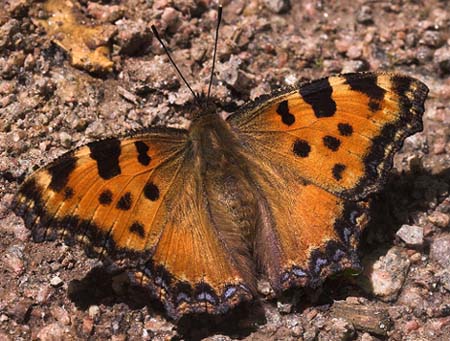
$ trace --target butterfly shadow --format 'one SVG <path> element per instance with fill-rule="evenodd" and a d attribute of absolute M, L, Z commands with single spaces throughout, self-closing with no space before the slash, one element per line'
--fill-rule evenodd
<path fill-rule="evenodd" d="M 416 225 L 423 226 L 424 222 L 420 220 L 420 213 L 425 212 L 433 207 L 437 207 L 448 195 L 450 188 L 450 168 L 434 174 L 420 167 L 415 167 L 411 171 L 400 173 L 393 173 L 389 178 L 387 183 L 382 190 L 371 197 L 370 220 L 362 235 L 360 247 L 363 267 L 367 268 L 367 271 L 359 274 L 349 271 L 338 274 L 329 278 L 319 290 L 307 293 L 307 300 L 296 305 L 296 312 L 316 305 L 331 306 L 335 300 L 344 300 L 350 296 L 364 297 L 368 299 L 373 299 L 372 288 L 369 281 L 364 278 L 370 270 L 371 264 L 385 254 L 393 245 L 401 245 L 396 234 L 402 225 Z M 418 247 L 418 251 L 428 253 L 429 243 L 426 236 L 423 245 Z"/>
<path fill-rule="evenodd" d="M 420 168 L 400 174 L 392 174 L 383 190 L 371 197 L 370 221 L 363 234 L 360 248 L 363 252 L 363 264 L 365 259 L 376 259 L 395 244 L 397 230 L 404 224 L 415 224 L 419 213 L 439 204 L 448 191 L 450 182 L 450 169 L 445 169 L 436 175 Z M 328 278 L 319 289 L 291 289 L 276 300 L 264 302 L 258 300 L 240 305 L 226 314 L 217 316 L 204 314 L 185 316 L 176 323 L 179 335 L 185 339 L 198 340 L 216 334 L 221 334 L 240 339 L 249 335 L 267 322 L 266 316 L 267 304 L 274 308 L 278 305 L 288 304 L 292 306 L 291 312 L 301 313 L 306 309 L 313 307 L 317 310 L 327 310 L 335 300 L 341 300 L 353 296 L 372 298 L 355 280 L 355 273 L 345 272 Z M 110 306 L 119 303 L 123 303 L 133 310 L 139 310 L 146 307 L 151 315 L 157 314 L 165 316 L 164 308 L 159 301 L 153 299 L 146 289 L 131 284 L 126 273 L 121 270 L 112 270 L 107 266 L 94 267 L 82 280 L 73 280 L 69 285 L 68 293 L 70 298 L 79 309 L 86 310 L 89 306 L 102 304 Z M 425 242 L 424 251 L 428 248 Z"/>
<path fill-rule="evenodd" d="M 436 208 L 448 195 L 450 187 L 450 168 L 434 174 L 420 166 L 416 166 L 410 171 L 402 173 L 395 173 L 389 178 L 388 182 L 382 191 L 374 195 L 372 199 L 370 215 L 371 219 L 362 236 L 361 245 L 360 249 L 366 254 L 374 253 L 381 248 L 387 249 L 393 246 L 396 240 L 396 233 L 403 224 L 424 226 L 424 222 L 420 220 L 420 213 Z M 426 238 L 422 248 L 427 251 L 427 242 Z"/>
<path fill-rule="evenodd" d="M 140 310 L 146 307 L 150 315 L 166 316 L 163 305 L 157 300 L 152 297 L 148 290 L 132 283 L 129 279 L 128 274 L 123 270 L 106 265 L 100 265 L 91 269 L 84 278 L 73 280 L 69 283 L 68 294 L 71 301 L 81 310 L 86 310 L 92 305 L 98 305 L 102 304 L 111 307 L 116 304 L 122 303 L 126 305 L 132 310 Z M 247 336 L 256 330 L 258 325 L 266 324 L 265 312 L 258 300 L 251 302 L 244 302 L 224 315 L 195 314 L 183 316 L 176 324 L 178 333 L 185 339 L 192 340 L 200 340 L 210 335 L 217 334 L 229 335 L 239 339 Z"/>

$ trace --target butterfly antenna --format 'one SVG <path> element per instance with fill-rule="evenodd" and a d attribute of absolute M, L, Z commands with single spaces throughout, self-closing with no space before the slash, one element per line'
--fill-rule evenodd
<path fill-rule="evenodd" d="M 158 32 L 155 26 L 151 25 L 152 32 L 163 48 L 169 59 L 172 65 L 173 65 L 177 72 L 180 77 L 191 92 L 193 95 L 198 105 L 200 106 L 200 103 L 198 95 L 194 92 L 176 64 L 171 56 L 171 55 L 168 49 L 160 37 Z"/>
<path fill-rule="evenodd" d="M 222 16 L 222 5 L 219 5 L 218 10 L 217 26 L 216 27 L 215 38 L 213 56 L 213 61 L 208 90 L 207 97 L 207 102 L 206 100 L 207 106 L 208 106 L 210 98 L 210 95 L 212 84 L 214 73 L 216 58 L 218 40 L 219 30 L 220 25 Z"/>

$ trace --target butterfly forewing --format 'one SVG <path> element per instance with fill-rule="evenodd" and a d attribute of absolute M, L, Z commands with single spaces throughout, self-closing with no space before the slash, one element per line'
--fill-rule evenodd
<path fill-rule="evenodd" d="M 421 116 L 424 110 L 423 104 L 428 91 L 424 84 L 409 77 L 390 74 L 359 73 L 326 78 L 301 85 L 297 88 L 281 94 L 249 110 L 245 110 L 229 117 L 228 122 L 238 129 L 239 137 L 249 145 L 261 152 L 278 156 L 287 161 L 290 168 L 294 167 L 302 178 L 336 195 L 349 199 L 358 199 L 379 188 L 383 181 L 385 173 L 390 167 L 394 153 L 399 149 L 404 139 L 422 128 Z"/>
<path fill-rule="evenodd" d="M 143 250 L 150 247 L 159 234 L 160 224 L 156 223 L 158 209 L 166 191 L 172 186 L 176 172 L 180 166 L 186 139 L 186 133 L 182 131 L 164 130 L 141 135 L 126 139 L 110 139 L 91 143 L 75 151 L 65 154 L 54 162 L 32 174 L 22 185 L 18 196 L 17 211 L 33 224 L 32 231 L 36 240 L 52 239 L 58 236 L 64 236 L 67 240 L 89 238 L 86 242 L 89 247 L 95 246 L 99 250 L 90 250 L 98 253 L 105 247 L 111 247 L 111 251 L 118 249 Z"/>

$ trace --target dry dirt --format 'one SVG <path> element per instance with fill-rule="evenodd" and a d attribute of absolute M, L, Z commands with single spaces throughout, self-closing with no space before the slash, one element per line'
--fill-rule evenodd
<path fill-rule="evenodd" d="M 127 286 L 126 276 L 85 256 L 79 247 L 68 247 L 59 242 L 34 244 L 23 223 L 9 208 L 15 192 L 26 174 L 74 147 L 90 141 L 153 125 L 187 126 L 193 105 L 192 96 L 180 82 L 158 43 L 151 34 L 150 25 L 155 24 L 173 52 L 174 57 L 195 91 L 207 91 L 216 18 L 216 3 L 207 0 L 191 1 L 148 0 L 110 1 L 75 1 L 73 23 L 62 33 L 49 28 L 52 1 L 0 0 L 0 340 L 60 340 L 64 339 L 161 340 L 197 339 L 222 340 L 236 339 L 261 340 L 450 340 L 450 140 L 450 58 L 449 13 L 446 1 L 290 1 L 276 0 L 224 1 L 224 16 L 220 33 L 217 73 L 212 90 L 224 112 L 231 112 L 245 102 L 283 86 L 340 72 L 386 70 L 405 73 L 424 81 L 430 89 L 424 117 L 424 131 L 409 138 L 397 156 L 390 180 L 383 191 L 373 196 L 372 220 L 364 235 L 361 251 L 366 269 L 360 276 L 341 276 L 328 280 L 320 291 L 298 290 L 278 299 L 263 299 L 221 318 L 200 317 L 173 323 L 140 289 Z M 262 293 L 268 289 L 263 281 L 259 286 Z"/>

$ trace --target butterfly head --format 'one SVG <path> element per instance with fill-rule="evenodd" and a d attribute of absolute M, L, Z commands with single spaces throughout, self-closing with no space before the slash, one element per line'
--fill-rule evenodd
<path fill-rule="evenodd" d="M 196 96 L 195 103 L 192 109 L 192 121 L 196 121 L 202 117 L 214 115 L 218 115 L 219 106 L 216 103 L 215 98 L 208 98 L 207 94 L 203 92 L 197 94 L 197 98 Z"/>

